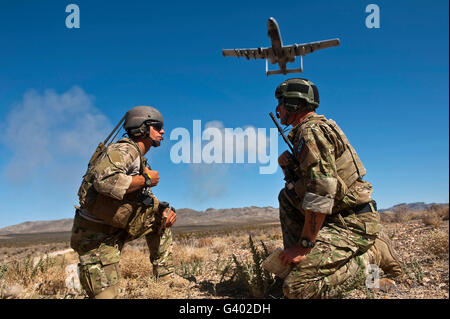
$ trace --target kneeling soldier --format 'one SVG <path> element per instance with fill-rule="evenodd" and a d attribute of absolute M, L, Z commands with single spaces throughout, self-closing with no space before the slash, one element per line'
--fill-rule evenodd
<path fill-rule="evenodd" d="M 176 221 L 176 212 L 168 203 L 159 201 L 152 192 L 152 188 L 159 183 L 159 173 L 147 166 L 145 155 L 151 147 L 158 147 L 163 139 L 163 117 L 157 109 L 147 106 L 136 106 L 126 113 L 123 126 L 129 136 L 107 146 L 101 143 L 89 162 L 88 168 L 78 192 L 81 207 L 77 207 L 72 230 L 71 246 L 79 255 L 79 273 L 81 285 L 90 298 L 117 298 L 119 291 L 120 270 L 119 265 L 121 250 L 126 242 L 145 236 L 150 253 L 150 260 L 153 266 L 153 275 L 160 280 L 167 280 L 171 283 L 185 286 L 189 282 L 175 274 L 172 259 L 172 236 L 170 228 Z"/>
<path fill-rule="evenodd" d="M 276 110 L 282 124 L 294 127 L 287 137 L 293 145 L 293 154 L 286 151 L 279 158 L 279 163 L 286 176 L 286 187 L 279 193 L 280 217 L 283 236 L 284 250 L 279 256 L 285 265 L 293 265 L 292 269 L 284 280 L 283 291 L 287 298 L 313 298 L 336 297 L 355 286 L 363 283 L 373 264 L 380 267 L 388 276 L 396 277 L 402 274 L 401 266 L 388 238 L 382 228 L 375 201 L 371 197 L 373 191 L 371 184 L 363 179 L 366 171 L 356 152 L 341 129 L 335 122 L 315 113 L 319 103 L 318 89 L 312 82 L 305 79 L 289 79 L 279 85 L 274 93 L 279 102 Z"/>

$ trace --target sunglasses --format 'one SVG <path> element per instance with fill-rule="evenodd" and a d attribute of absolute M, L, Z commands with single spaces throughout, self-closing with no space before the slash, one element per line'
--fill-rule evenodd
<path fill-rule="evenodd" d="M 152 126 L 155 130 L 160 131 L 161 131 L 163 127 L 163 123 L 162 123 L 158 121 L 146 121 L 145 125 L 146 124 L 148 126 Z"/>
<path fill-rule="evenodd" d="M 282 105 L 290 104 L 291 105 L 299 105 L 301 103 L 301 99 L 300 98 L 296 98 L 282 97 L 278 99 L 278 103 Z"/>

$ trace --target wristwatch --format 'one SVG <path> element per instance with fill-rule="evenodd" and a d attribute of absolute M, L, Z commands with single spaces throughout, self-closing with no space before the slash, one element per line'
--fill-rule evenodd
<path fill-rule="evenodd" d="M 309 239 L 305 238 L 301 238 L 300 241 L 300 245 L 304 248 L 313 248 L 315 246 L 315 242 L 311 242 Z"/>
<path fill-rule="evenodd" d="M 145 184 L 147 187 L 151 187 L 152 183 L 152 180 L 150 176 L 146 173 L 143 174 L 143 175 L 145 179 Z"/>

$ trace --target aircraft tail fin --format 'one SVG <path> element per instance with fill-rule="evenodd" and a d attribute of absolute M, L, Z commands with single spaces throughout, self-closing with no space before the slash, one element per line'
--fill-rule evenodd
<path fill-rule="evenodd" d="M 286 69 L 285 71 L 277 70 L 269 70 L 268 67 L 268 61 L 266 58 L 266 76 L 277 74 L 281 74 L 296 73 L 302 73 L 303 71 L 303 58 L 301 55 L 300 60 L 300 68 L 296 69 Z"/>

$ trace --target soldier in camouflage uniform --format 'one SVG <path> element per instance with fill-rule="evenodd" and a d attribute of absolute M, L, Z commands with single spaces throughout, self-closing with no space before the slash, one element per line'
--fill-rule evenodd
<path fill-rule="evenodd" d="M 91 159 L 79 190 L 80 207 L 77 207 L 72 230 L 71 246 L 79 255 L 79 275 L 81 284 L 90 298 L 116 298 L 119 292 L 118 287 L 120 276 L 119 261 L 122 248 L 126 242 L 145 236 L 150 252 L 150 260 L 153 266 L 153 274 L 156 278 L 167 279 L 172 282 L 185 284 L 185 280 L 176 276 L 173 271 L 172 254 L 172 237 L 170 227 L 176 222 L 176 211 L 166 203 L 158 201 L 150 189 L 159 183 L 159 173 L 148 167 L 144 156 L 150 148 L 159 146 L 164 134 L 162 114 L 154 108 L 146 106 L 137 106 L 126 112 L 124 126 L 129 136 L 106 147 L 101 143 Z"/>
<path fill-rule="evenodd" d="M 328 298 L 339 297 L 345 292 L 365 282 L 368 275 L 375 265 L 383 270 L 386 275 L 394 277 L 402 274 L 401 266 L 388 238 L 382 228 L 375 201 L 371 197 L 373 191 L 371 184 L 363 179 L 366 172 L 362 163 L 344 133 L 335 122 L 315 113 L 319 103 L 319 96 L 317 88 L 313 83 L 305 79 L 289 79 L 278 85 L 275 95 L 279 102 L 276 110 L 282 124 L 294 127 L 287 136 L 293 145 L 294 155 L 286 151 L 279 158 L 279 163 L 286 177 L 286 187 L 279 193 L 280 216 L 283 238 L 284 250 L 279 256 L 284 265 L 291 265 L 292 269 L 283 282 L 283 292 L 287 298 Z"/>

